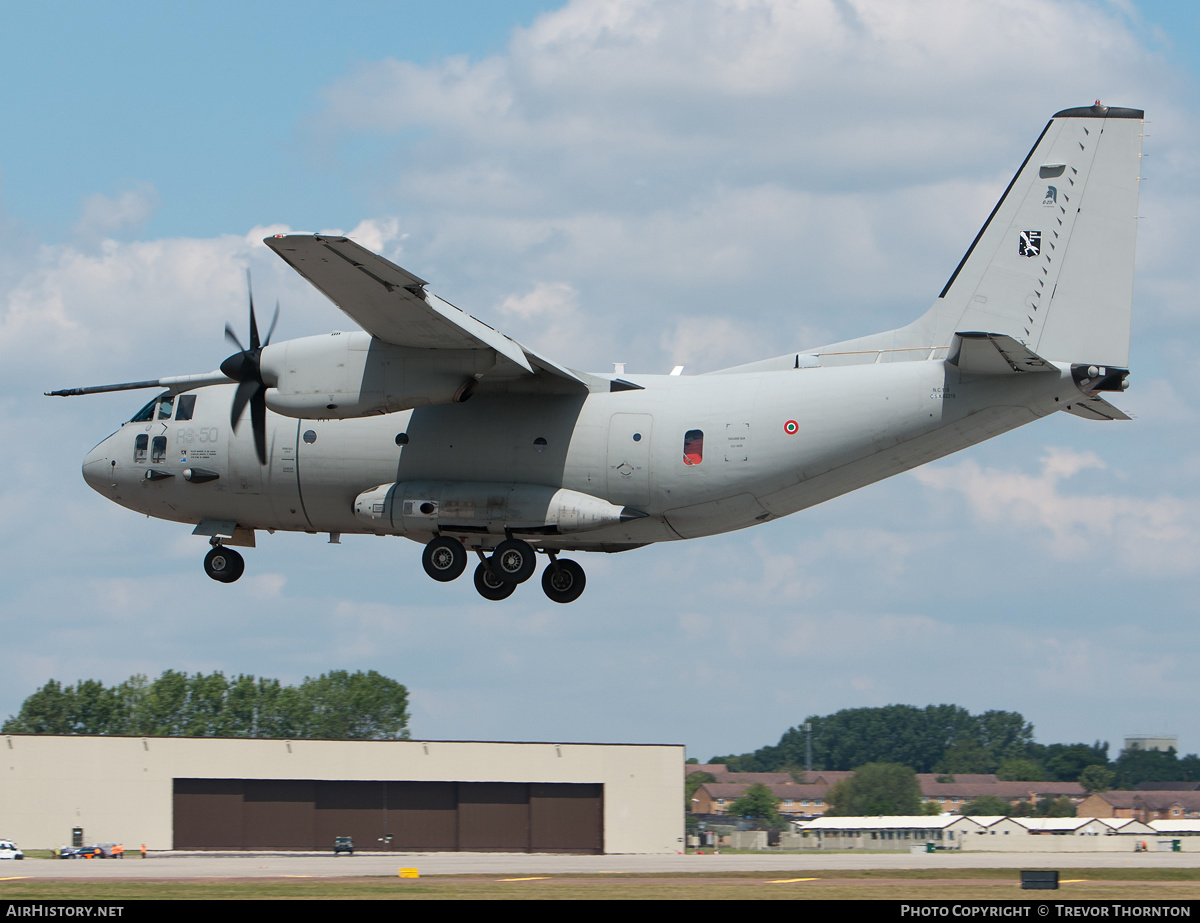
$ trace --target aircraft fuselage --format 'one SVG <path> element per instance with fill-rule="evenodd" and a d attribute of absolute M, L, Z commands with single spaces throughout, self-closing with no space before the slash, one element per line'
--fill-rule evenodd
<path fill-rule="evenodd" d="M 468 401 L 358 419 L 304 420 L 268 413 L 268 464 L 259 465 L 250 431 L 231 432 L 227 413 L 233 385 L 199 391 L 191 419 L 129 422 L 89 453 L 83 468 L 89 484 L 113 501 L 148 515 L 177 521 L 230 520 L 247 529 L 345 533 L 389 532 L 355 515 L 355 498 L 364 491 L 388 483 L 428 482 L 485 483 L 561 487 L 647 514 L 643 517 L 582 533 L 538 535 L 536 545 L 550 549 L 618 550 L 622 547 L 718 533 L 783 516 L 982 441 L 1057 410 L 1080 395 L 1068 368 L 1052 375 L 982 376 L 965 374 L 944 361 L 928 360 L 845 367 L 695 376 L 632 376 L 643 389 L 582 395 L 479 395 Z M 467 546 L 495 547 L 496 535 L 467 536 Z M 438 529 L 402 533 L 426 543 Z M 188 480 L 184 474 L 198 469 L 218 477 Z"/>

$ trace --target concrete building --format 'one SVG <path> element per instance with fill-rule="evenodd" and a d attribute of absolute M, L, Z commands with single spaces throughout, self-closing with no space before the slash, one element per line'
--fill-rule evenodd
<path fill-rule="evenodd" d="M 1000 816 L 962 816 L 945 814 L 940 816 L 824 817 L 796 824 L 798 833 L 789 836 L 785 845 L 803 849 L 842 849 L 909 850 L 931 844 L 938 850 L 1039 853 L 1132 852 L 1172 845 L 1149 827 L 1134 822 L 1112 823 L 1096 818 L 1015 818 Z"/>
<path fill-rule="evenodd" d="M 800 785 L 789 782 L 780 783 L 764 783 L 774 797 L 779 800 L 778 813 L 787 816 L 809 816 L 823 813 L 826 809 L 825 795 L 830 785 Z M 744 796 L 752 783 L 702 783 L 692 796 L 689 811 L 694 814 L 713 815 L 726 814 L 733 802 Z"/>
<path fill-rule="evenodd" d="M 789 843 L 797 848 L 826 849 L 858 849 L 906 851 L 915 846 L 934 843 L 936 848 L 955 850 L 962 849 L 964 840 L 969 834 L 980 830 L 982 825 L 973 818 L 945 814 L 938 816 L 875 816 L 871 817 L 825 816 L 796 824 L 798 838 L 789 838 Z"/>
<path fill-rule="evenodd" d="M 332 741 L 7 735 L 0 742 L 0 833 L 27 848 L 53 848 L 70 843 L 72 828 L 83 828 L 85 843 L 115 842 L 152 849 L 331 849 L 334 836 L 352 836 L 357 849 L 408 851 L 454 850 L 604 853 L 669 853 L 683 849 L 683 746 L 426 741 Z"/>
<path fill-rule="evenodd" d="M 1200 792 L 1181 790 L 1114 790 L 1093 794 L 1083 800 L 1078 808 L 1078 816 L 1125 818 L 1134 818 L 1145 823 L 1155 820 L 1176 820 L 1188 818 L 1200 818 Z"/>

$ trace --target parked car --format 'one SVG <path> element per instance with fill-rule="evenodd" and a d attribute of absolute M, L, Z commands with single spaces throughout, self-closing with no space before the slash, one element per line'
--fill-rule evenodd
<path fill-rule="evenodd" d="M 341 852 L 346 852 L 353 856 L 354 848 L 352 838 L 348 836 L 335 836 L 334 849 L 335 856 Z"/>
<path fill-rule="evenodd" d="M 20 849 L 12 840 L 0 839 L 0 859 L 13 859 L 20 860 L 24 858 L 24 854 Z"/>
<path fill-rule="evenodd" d="M 63 859 L 76 859 L 105 858 L 105 853 L 100 847 L 90 846 L 88 847 L 63 847 L 60 851 L 59 856 Z"/>

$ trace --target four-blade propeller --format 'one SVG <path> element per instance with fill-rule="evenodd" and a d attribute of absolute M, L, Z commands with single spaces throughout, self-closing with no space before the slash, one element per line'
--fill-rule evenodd
<path fill-rule="evenodd" d="M 228 323 L 225 328 L 226 337 L 240 350 L 221 363 L 220 370 L 229 378 L 238 382 L 231 409 L 231 425 L 236 432 L 245 407 L 249 404 L 256 451 L 261 464 L 266 465 L 266 409 L 265 396 L 267 386 L 262 378 L 261 365 L 261 352 L 269 343 L 279 315 L 278 301 L 266 338 L 260 344 L 249 271 L 247 271 L 247 283 L 249 295 L 250 339 L 249 349 L 244 347 Z"/>

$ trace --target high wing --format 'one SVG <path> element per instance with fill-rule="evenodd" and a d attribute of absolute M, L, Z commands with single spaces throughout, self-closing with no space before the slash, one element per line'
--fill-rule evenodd
<path fill-rule="evenodd" d="M 397 346 L 426 349 L 489 349 L 497 356 L 497 368 L 489 377 L 507 378 L 548 374 L 587 391 L 590 377 L 576 373 L 549 361 L 458 308 L 427 292 L 425 281 L 345 237 L 317 235 L 278 235 L 264 239 L 264 243 L 360 326 L 377 339 Z"/>

